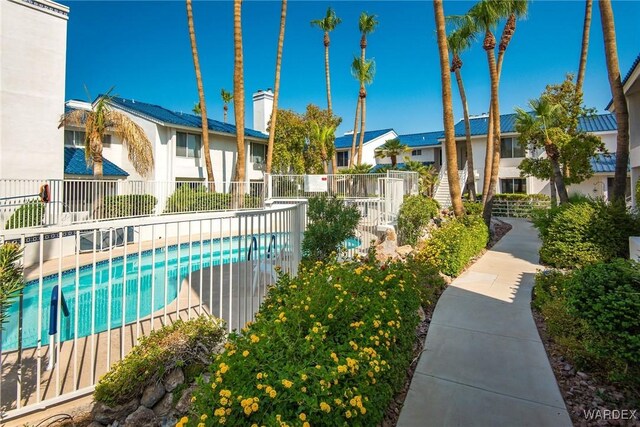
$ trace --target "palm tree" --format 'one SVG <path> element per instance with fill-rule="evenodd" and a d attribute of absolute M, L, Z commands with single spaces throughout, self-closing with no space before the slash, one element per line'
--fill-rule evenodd
<path fill-rule="evenodd" d="M 92 165 L 94 178 L 101 179 L 103 175 L 103 147 L 102 142 L 107 131 L 111 131 L 122 140 L 123 144 L 127 151 L 129 160 L 138 174 L 144 177 L 148 176 L 153 169 L 154 164 L 152 144 L 142 128 L 126 115 L 110 108 L 111 95 L 110 90 L 95 101 L 92 110 L 73 110 L 63 115 L 60 120 L 59 128 L 64 126 L 85 127 L 85 154 L 88 164 Z"/>
<path fill-rule="evenodd" d="M 516 108 L 516 130 L 523 136 L 527 136 L 529 141 L 537 137 L 542 139 L 546 155 L 550 162 L 553 176 L 552 181 L 557 189 L 558 196 L 561 204 L 568 203 L 569 199 L 562 172 L 559 160 L 560 152 L 556 144 L 555 145 L 549 135 L 549 131 L 554 125 L 556 121 L 555 117 L 561 106 L 553 103 L 544 96 L 539 99 L 529 101 L 530 113 L 520 108 Z"/>
<path fill-rule="evenodd" d="M 424 194 L 430 197 L 433 195 L 433 190 L 438 180 L 438 172 L 433 165 L 425 165 L 418 161 L 409 160 L 405 162 L 403 170 L 417 172 L 419 176 L 419 183 L 420 193 Z"/>
<path fill-rule="evenodd" d="M 382 146 L 378 147 L 375 151 L 375 158 L 383 158 L 390 157 L 391 161 L 391 167 L 395 168 L 397 164 L 397 157 L 410 150 L 407 145 L 401 143 L 400 138 L 395 138 L 385 142 Z"/>
<path fill-rule="evenodd" d="M 320 148 L 321 157 L 324 173 L 328 173 L 328 168 L 329 150 L 333 155 L 333 150 L 330 150 L 328 146 L 332 142 L 332 137 L 335 131 L 335 127 L 326 125 L 320 126 L 317 121 L 312 121 L 310 124 L 310 132 L 309 137 L 311 145 L 315 145 Z"/>
<path fill-rule="evenodd" d="M 242 0 L 234 0 L 234 78 L 233 82 L 234 86 L 233 93 L 234 93 L 237 152 L 236 168 L 234 181 L 242 183 L 245 179 L 245 114 L 243 62 L 242 23 L 241 19 L 242 7 Z M 241 189 L 237 189 L 238 194 L 242 194 Z"/>
<path fill-rule="evenodd" d="M 349 166 L 350 168 L 356 165 L 356 153 L 358 129 L 357 127 L 360 116 L 360 109 L 361 105 L 360 98 L 360 94 L 359 92 L 357 99 L 355 115 L 354 120 L 354 124 L 352 138 L 352 145 L 349 157 Z"/>
<path fill-rule="evenodd" d="M 233 94 L 227 91 L 223 88 L 222 90 L 221 88 L 221 96 L 223 103 L 223 120 L 225 124 L 227 122 L 228 104 L 233 101 Z"/>
<path fill-rule="evenodd" d="M 466 189 L 469 193 L 469 199 L 476 200 L 474 169 L 469 115 L 466 94 L 461 74 L 461 68 L 463 63 L 459 56 L 461 52 L 469 48 L 474 35 L 471 27 L 467 25 L 461 27 L 449 34 L 447 38 L 448 45 L 452 55 L 452 59 L 450 71 L 455 73 L 458 88 L 462 104 L 466 138 L 465 141 L 467 157 L 467 179 L 465 185 Z"/>
<path fill-rule="evenodd" d="M 607 69 L 612 95 L 617 124 L 616 164 L 614 177 L 613 200 L 624 201 L 626 192 L 626 184 L 627 170 L 629 158 L 629 131 L 628 110 L 625 96 L 621 80 L 617 51 L 614 20 L 612 8 L 610 0 L 599 0 L 600 11 L 605 51 Z"/>
<path fill-rule="evenodd" d="M 325 72 L 327 96 L 327 106 L 330 117 L 332 114 L 332 107 L 331 92 L 330 75 L 329 54 L 330 38 L 329 33 L 332 31 L 342 22 L 340 18 L 336 16 L 335 11 L 330 7 L 328 7 L 325 17 L 319 20 L 312 20 L 310 25 L 319 27 L 324 33 L 323 42 L 325 50 Z M 334 153 L 332 157 L 332 172 L 337 173 L 337 158 L 334 149 Z"/>
<path fill-rule="evenodd" d="M 202 140 L 207 178 L 209 183 L 210 191 L 215 191 L 215 186 L 211 160 L 211 155 L 209 145 L 209 132 L 205 96 L 201 72 L 197 47 L 196 40 L 192 6 L 192 0 L 186 0 L 187 17 L 189 33 L 197 85 L 199 100 L 198 106 L 200 111 L 201 119 Z"/>
<path fill-rule="evenodd" d="M 201 110 L 200 105 L 199 103 L 195 103 L 193 109 L 192 107 L 192 112 L 196 115 L 201 115 Z"/>
<path fill-rule="evenodd" d="M 443 4 L 442 0 L 433 0 L 434 7 L 437 38 L 440 62 L 440 66 L 442 86 L 443 119 L 445 138 L 445 148 L 450 194 L 452 205 L 455 214 L 458 218 L 463 215 L 463 209 L 458 172 L 452 100 L 451 85 L 448 63 L 449 61 Z"/>
<path fill-rule="evenodd" d="M 354 57 L 351 69 L 352 74 L 360 83 L 360 89 L 359 96 L 361 104 L 361 111 L 360 140 L 358 148 L 357 164 L 361 164 L 362 158 L 362 150 L 364 142 L 364 136 L 366 120 L 366 98 L 367 94 L 366 90 L 366 86 L 372 84 L 375 73 L 375 63 L 373 59 L 369 60 L 363 60 L 360 58 Z"/>
<path fill-rule="evenodd" d="M 578 72 L 576 84 L 576 89 L 577 93 L 582 93 L 582 88 L 584 80 L 586 69 L 587 58 L 589 42 L 589 37 L 591 21 L 592 11 L 592 0 L 586 0 L 585 5 L 585 15 L 583 29 L 583 33 L 580 59 Z"/>
<path fill-rule="evenodd" d="M 282 0 L 280 26 L 277 51 L 275 77 L 273 106 L 271 116 L 271 122 L 269 128 L 269 135 L 267 151 L 266 168 L 266 173 L 270 173 L 272 165 L 273 151 L 277 118 L 280 81 L 280 72 L 282 61 L 282 54 L 285 31 L 287 4 L 287 0 Z"/>

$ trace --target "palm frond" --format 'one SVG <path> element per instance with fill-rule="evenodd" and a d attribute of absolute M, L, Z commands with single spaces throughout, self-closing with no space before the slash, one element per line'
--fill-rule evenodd
<path fill-rule="evenodd" d="M 80 127 L 84 127 L 86 122 L 87 116 L 90 112 L 84 110 L 76 109 L 62 115 L 59 122 L 58 129 L 59 129 L 65 126 Z"/>
<path fill-rule="evenodd" d="M 122 139 L 127 149 L 129 159 L 136 171 L 143 176 L 147 176 L 153 169 L 154 163 L 152 145 L 142 128 L 127 116 L 116 111 L 109 110 L 107 114 L 107 118 L 115 134 Z"/>
<path fill-rule="evenodd" d="M 312 26 L 316 26 L 326 32 L 333 31 L 342 21 L 336 14 L 334 10 L 330 7 L 329 7 L 324 18 L 320 19 L 313 20 L 310 22 Z"/>
<path fill-rule="evenodd" d="M 376 18 L 378 16 L 371 14 L 366 13 L 368 12 L 362 12 L 359 19 L 359 29 L 361 33 L 366 34 L 372 33 L 375 29 L 379 23 Z"/>
<path fill-rule="evenodd" d="M 232 93 L 227 91 L 223 88 L 221 90 L 221 97 L 224 103 L 227 104 L 233 101 L 233 95 Z"/>
<path fill-rule="evenodd" d="M 352 76 L 360 82 L 366 85 L 370 85 L 373 81 L 375 74 L 375 63 L 374 59 L 366 60 L 362 61 L 360 57 L 354 55 L 354 59 L 352 63 L 351 70 Z"/>

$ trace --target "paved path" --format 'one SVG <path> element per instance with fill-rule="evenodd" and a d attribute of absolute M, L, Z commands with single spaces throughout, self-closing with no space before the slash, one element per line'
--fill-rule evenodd
<path fill-rule="evenodd" d="M 437 304 L 425 343 L 425 349 L 419 361 L 398 423 L 398 427 L 421 426 L 572 426 L 570 419 L 530 311 L 531 290 L 537 266 L 539 242 L 536 232 L 528 221 L 507 219 L 514 227 L 501 241 L 446 289 Z"/>

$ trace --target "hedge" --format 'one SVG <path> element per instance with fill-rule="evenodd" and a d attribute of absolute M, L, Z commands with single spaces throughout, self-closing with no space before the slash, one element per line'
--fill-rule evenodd
<path fill-rule="evenodd" d="M 9 218 L 5 224 L 5 229 L 12 229 L 28 227 L 33 227 L 42 225 L 43 221 L 45 207 L 43 202 L 38 201 L 30 201 L 20 206 Z"/>
<path fill-rule="evenodd" d="M 103 376 L 96 385 L 94 393 L 94 399 L 107 405 L 124 404 L 139 396 L 147 386 L 162 380 L 163 376 L 177 367 L 190 368 L 190 372 L 199 371 L 193 367 L 197 367 L 202 373 L 206 368 L 206 363 L 202 361 L 212 361 L 214 356 L 213 351 L 220 343 L 224 336 L 223 324 L 216 318 L 203 315 L 188 321 L 178 320 L 172 324 L 151 332 L 149 336 L 140 338 L 139 343 L 120 361 L 113 365 L 109 372 Z M 197 374 L 192 373 L 193 378 Z"/>
<path fill-rule="evenodd" d="M 404 385 L 416 338 L 415 329 L 419 322 L 417 311 L 421 303 L 420 296 L 425 277 L 437 277 L 436 272 L 414 262 L 380 265 L 368 260 L 363 263 L 355 261 L 328 264 L 317 262 L 301 270 L 296 278 L 283 275 L 270 291 L 253 323 L 242 330 L 242 334 L 231 336 L 224 353 L 219 356 L 211 367 L 211 383 L 201 382 L 195 393 L 194 415 L 180 425 L 287 425 L 306 426 L 379 425 L 392 398 Z M 438 277 L 436 286 L 441 287 L 443 282 Z"/>
<path fill-rule="evenodd" d="M 200 186 L 193 188 L 188 185 L 183 185 L 176 190 L 167 200 L 164 213 L 174 213 L 189 212 L 208 211 L 225 210 L 232 209 L 232 194 L 228 193 L 222 193 L 208 192 L 205 186 Z M 243 208 L 258 208 L 262 207 L 262 197 L 245 194 L 243 196 Z"/>
<path fill-rule="evenodd" d="M 411 196 L 405 196 L 399 211 L 397 224 L 399 244 L 406 245 L 416 246 L 418 240 L 429 221 L 438 215 L 440 207 L 437 201 L 422 195 L 415 195 Z"/>
<path fill-rule="evenodd" d="M 157 203 L 157 198 L 152 195 L 146 194 L 134 194 L 130 195 L 126 195 L 106 196 L 104 199 L 104 210 L 106 218 L 118 218 L 151 215 Z"/>
<path fill-rule="evenodd" d="M 534 225 L 538 228 L 542 242 L 540 253 L 541 261 L 555 267 L 566 268 L 573 268 L 599 262 L 611 260 L 617 257 L 628 258 L 629 254 L 628 237 L 640 234 L 640 222 L 636 216 L 628 212 L 623 204 L 616 203 L 612 204 L 601 201 L 585 200 L 580 202 L 565 204 L 547 211 L 537 212 L 533 219 Z"/>
<path fill-rule="evenodd" d="M 434 265 L 443 273 L 449 276 L 456 276 L 461 272 L 471 259 L 480 253 L 487 245 L 489 238 L 489 231 L 481 216 L 469 215 L 461 218 L 455 218 L 443 223 L 441 227 L 434 230 L 430 239 L 426 241 L 425 245 L 418 254 L 419 258 Z"/>

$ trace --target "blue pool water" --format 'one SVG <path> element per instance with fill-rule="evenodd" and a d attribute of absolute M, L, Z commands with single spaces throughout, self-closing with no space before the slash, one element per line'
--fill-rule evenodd
<path fill-rule="evenodd" d="M 176 298 L 179 285 L 190 272 L 211 266 L 232 263 L 247 259 L 247 251 L 251 243 L 250 239 L 236 237 L 209 241 L 187 243 L 169 246 L 165 252 L 165 247 L 155 248 L 155 268 L 152 250 L 143 251 L 139 258 L 138 252 L 127 254 L 126 262 L 123 257 L 113 257 L 110 270 L 108 261 L 97 262 L 94 270 L 93 263 L 79 267 L 79 279 L 76 293 L 76 268 L 62 272 L 61 287 L 68 311 L 68 316 L 61 313 L 60 341 L 72 340 L 75 335 L 74 327 L 77 304 L 77 338 L 107 330 L 108 324 L 112 329 L 122 326 L 124 309 L 124 323 L 128 324 L 163 308 Z M 59 281 L 58 273 L 43 278 L 41 312 L 41 328 L 38 332 L 38 319 L 39 280 L 27 282 L 21 306 L 17 301 L 8 308 L 8 320 L 2 333 L 2 352 L 18 349 L 18 336 L 19 314 L 22 313 L 22 349 L 36 347 L 40 338 L 42 345 L 48 344 L 50 309 L 52 292 Z M 264 257 L 268 249 L 272 235 L 255 235 L 259 253 Z M 276 251 L 281 249 L 287 235 L 277 233 L 275 244 Z M 357 239 L 351 239 L 346 246 L 350 249 L 361 245 Z M 111 300 L 109 314 L 109 295 Z"/>

